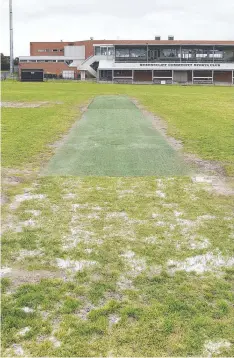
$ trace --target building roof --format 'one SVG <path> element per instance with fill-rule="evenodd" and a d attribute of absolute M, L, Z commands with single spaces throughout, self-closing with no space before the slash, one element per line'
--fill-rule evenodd
<path fill-rule="evenodd" d="M 160 45 L 211 45 L 234 45 L 234 40 L 232 41 L 228 41 L 208 40 L 94 40 L 92 41 L 90 40 L 93 44 L 100 43 L 106 44 L 104 43 L 131 45 L 140 44 L 145 45 L 143 44 Z"/>
<path fill-rule="evenodd" d="M 58 41 L 52 42 L 31 42 L 31 44 L 62 44 L 67 45 L 68 43 L 72 43 L 75 45 L 79 45 L 87 43 L 95 44 L 99 44 L 130 45 L 143 45 L 147 44 L 152 45 L 215 45 L 234 46 L 234 40 L 221 40 L 223 41 L 217 40 L 154 40 L 150 39 L 146 40 L 111 40 L 101 39 L 99 40 L 87 40 L 73 41 L 67 42 L 69 41 L 57 42 Z"/>

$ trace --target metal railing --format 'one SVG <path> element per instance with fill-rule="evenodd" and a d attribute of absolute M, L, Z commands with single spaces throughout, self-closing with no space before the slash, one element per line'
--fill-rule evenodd
<path fill-rule="evenodd" d="M 140 63 L 167 63 L 171 62 L 176 63 L 234 63 L 234 58 L 228 59 L 220 59 L 204 58 L 185 59 L 171 58 L 162 59 L 158 59 L 150 60 L 149 58 L 147 62 L 147 58 L 143 59 L 139 58 L 128 58 L 126 61 L 126 58 L 115 58 L 115 62 L 124 63 L 131 63 L 135 62 Z"/>

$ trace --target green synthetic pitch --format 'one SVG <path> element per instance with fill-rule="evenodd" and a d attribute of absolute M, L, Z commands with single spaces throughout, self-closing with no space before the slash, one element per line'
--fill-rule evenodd
<path fill-rule="evenodd" d="M 144 176 L 157 175 L 162 176 L 183 175 L 188 174 L 189 170 L 178 153 L 170 146 L 166 140 L 153 126 L 151 120 L 138 109 L 128 97 L 122 96 L 97 96 L 89 106 L 88 109 L 77 122 L 70 132 L 65 142 L 56 152 L 42 173 L 45 175 L 77 175 L 84 176 L 88 175 L 97 176 Z"/>

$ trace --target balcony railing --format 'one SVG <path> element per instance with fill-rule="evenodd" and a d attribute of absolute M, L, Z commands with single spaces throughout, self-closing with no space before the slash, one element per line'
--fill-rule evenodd
<path fill-rule="evenodd" d="M 161 58 L 155 59 L 153 60 L 145 58 L 139 58 L 133 57 L 135 58 L 130 58 L 116 57 L 114 62 L 129 63 L 134 63 L 161 63 L 167 63 L 171 62 L 176 63 L 174 62 L 183 63 L 197 63 L 195 62 L 202 63 L 234 63 L 234 57 L 232 58 L 227 59 L 221 58 L 223 59 L 217 58 L 198 58 L 186 59 L 174 58 L 176 57 Z"/>

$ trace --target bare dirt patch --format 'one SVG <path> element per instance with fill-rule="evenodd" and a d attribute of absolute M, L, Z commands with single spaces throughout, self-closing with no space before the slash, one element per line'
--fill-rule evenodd
<path fill-rule="evenodd" d="M 95 263 L 97 262 L 93 261 L 83 260 L 77 261 L 66 259 L 68 260 L 57 258 L 56 261 L 58 267 L 62 269 L 67 270 L 74 273 L 80 271 L 81 271 L 86 268 L 97 264 Z"/>
<path fill-rule="evenodd" d="M 17 185 L 23 182 L 22 178 L 14 176 L 9 176 L 7 177 L 3 177 L 2 180 L 2 184 L 5 185 Z"/>
<path fill-rule="evenodd" d="M 46 195 L 44 194 L 37 194 L 26 193 L 22 194 L 16 195 L 14 199 L 15 199 L 13 203 L 11 203 L 10 208 L 13 209 L 17 209 L 20 205 L 22 202 L 30 200 L 42 200 L 46 198 Z"/>
<path fill-rule="evenodd" d="M 26 306 L 22 308 L 22 311 L 26 313 L 33 313 L 34 311 L 35 310 L 29 307 Z"/>
<path fill-rule="evenodd" d="M 93 101 L 93 98 L 91 98 L 91 99 L 81 106 L 79 106 L 79 109 L 81 112 L 82 113 L 86 112 L 89 106 Z"/>
<path fill-rule="evenodd" d="M 31 271 L 24 270 L 22 269 L 14 268 L 10 269 L 10 267 L 7 273 L 6 271 L 4 277 L 11 279 L 11 285 L 14 289 L 15 288 L 24 284 L 31 283 L 29 284 L 38 283 L 43 279 L 53 279 L 57 278 L 66 279 L 64 272 L 60 271 L 37 270 Z"/>
<path fill-rule="evenodd" d="M 96 308 L 96 306 L 91 303 L 87 303 L 84 307 L 77 312 L 77 316 L 83 320 L 87 320 L 88 319 L 88 315 L 92 310 Z"/>
<path fill-rule="evenodd" d="M 50 336 L 52 337 L 49 337 L 49 341 L 52 343 L 55 348 L 57 348 L 61 346 L 61 342 L 54 336 Z"/>
<path fill-rule="evenodd" d="M 34 108 L 44 106 L 48 104 L 50 102 L 44 101 L 42 102 L 37 102 L 33 103 L 27 102 L 2 102 L 0 103 L 0 107 L 13 108 Z"/>
<path fill-rule="evenodd" d="M 24 249 L 17 252 L 17 254 L 16 261 L 20 261 L 25 259 L 26 258 L 42 256 L 43 254 L 44 253 L 40 250 L 28 250 Z"/>
<path fill-rule="evenodd" d="M 179 261 L 169 260 L 167 264 L 168 266 L 168 272 L 172 274 L 178 271 L 195 272 L 198 274 L 202 274 L 205 272 L 217 272 L 224 267 L 228 268 L 234 266 L 234 257 L 226 257 L 222 256 L 220 252 L 215 253 L 215 254 L 211 252 L 207 252 L 207 253 L 203 255 L 199 255 L 187 258 L 183 261 Z"/>
<path fill-rule="evenodd" d="M 210 357 L 211 357 L 215 354 L 221 354 L 221 352 L 225 349 L 227 349 L 231 347 L 231 343 L 229 341 L 222 339 L 223 340 L 211 341 L 207 341 L 204 345 L 204 355 Z"/>
<path fill-rule="evenodd" d="M 234 188 L 233 190 L 227 181 L 228 180 L 224 177 L 211 176 L 203 175 L 198 175 L 200 176 L 196 176 L 192 177 L 192 181 L 196 183 L 203 184 L 207 185 L 205 186 L 206 190 L 215 192 L 221 195 L 234 195 Z"/>
<path fill-rule="evenodd" d="M 121 319 L 118 315 L 114 314 L 112 314 L 108 316 L 109 322 L 109 326 L 111 327 L 113 325 L 117 324 Z"/>
<path fill-rule="evenodd" d="M 221 163 L 217 161 L 214 161 L 202 159 L 193 154 L 189 153 L 184 153 L 184 159 L 188 164 L 192 164 L 196 166 L 201 172 L 205 172 L 205 173 L 217 175 L 223 177 L 225 176 L 225 171 Z"/>
<path fill-rule="evenodd" d="M 123 257 L 125 262 L 128 267 L 128 275 L 132 277 L 136 277 L 141 274 L 141 272 L 145 270 L 146 268 L 146 264 L 144 259 L 136 257 L 135 253 L 133 251 L 129 250 L 120 255 Z"/>
<path fill-rule="evenodd" d="M 123 275 L 121 275 L 118 282 L 117 283 L 117 287 L 121 290 L 133 290 L 134 288 L 132 280 L 129 279 Z"/>
<path fill-rule="evenodd" d="M 21 329 L 18 334 L 21 336 L 23 336 L 30 331 L 31 328 L 29 327 L 25 327 Z"/>
<path fill-rule="evenodd" d="M 1 199 L 1 205 L 3 205 L 7 203 L 8 202 L 8 198 L 6 194 L 2 192 L 1 191 L 1 196 L 0 201 Z"/>
<path fill-rule="evenodd" d="M 21 345 L 19 344 L 13 344 L 14 353 L 18 356 L 23 356 L 25 354 L 23 349 Z"/>

